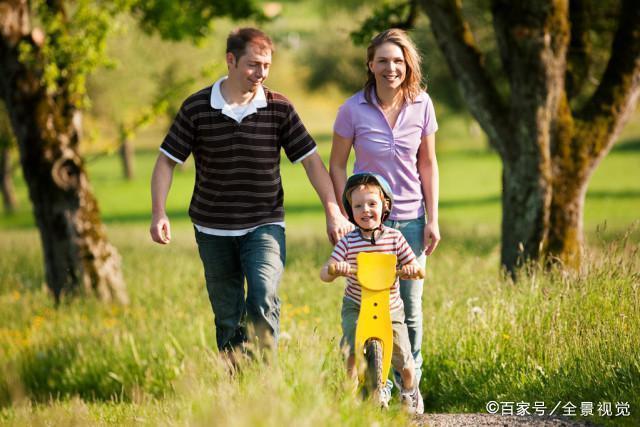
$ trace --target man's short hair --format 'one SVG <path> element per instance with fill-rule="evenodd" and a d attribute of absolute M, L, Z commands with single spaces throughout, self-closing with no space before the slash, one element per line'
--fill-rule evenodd
<path fill-rule="evenodd" d="M 232 31 L 227 38 L 227 44 L 226 53 L 232 53 L 237 60 L 246 53 L 246 48 L 249 43 L 255 44 L 262 49 L 267 49 L 273 52 L 274 50 L 273 43 L 269 36 L 260 30 L 249 27 L 239 28 Z"/>

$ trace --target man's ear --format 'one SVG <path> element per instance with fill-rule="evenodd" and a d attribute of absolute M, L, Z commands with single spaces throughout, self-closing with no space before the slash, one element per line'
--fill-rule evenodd
<path fill-rule="evenodd" d="M 236 60 L 235 55 L 231 52 L 227 52 L 226 55 L 226 62 L 228 67 L 235 67 L 236 65 Z"/>

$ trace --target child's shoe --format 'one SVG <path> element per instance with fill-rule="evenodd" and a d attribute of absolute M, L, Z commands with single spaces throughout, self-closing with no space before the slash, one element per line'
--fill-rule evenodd
<path fill-rule="evenodd" d="M 402 404 L 406 411 L 410 414 L 424 414 L 424 404 L 419 388 L 415 386 L 414 390 L 407 391 L 403 390 L 401 394 L 401 400 Z"/>
<path fill-rule="evenodd" d="M 387 387 L 383 386 L 374 392 L 374 402 L 377 402 L 382 409 L 388 409 L 390 398 L 391 400 L 391 393 L 389 389 Z"/>

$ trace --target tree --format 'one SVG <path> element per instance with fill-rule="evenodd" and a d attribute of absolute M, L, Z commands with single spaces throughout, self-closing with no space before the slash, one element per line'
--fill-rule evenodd
<path fill-rule="evenodd" d="M 12 133 L 4 105 L 0 101 L 0 191 L 2 195 L 3 206 L 6 213 L 11 213 L 15 211 L 17 204 L 12 177 L 13 169 L 11 159 L 11 153 L 12 149 L 15 145 L 15 139 Z"/>
<path fill-rule="evenodd" d="M 579 268 L 583 247 L 583 209 L 587 186 L 592 173 L 613 145 L 620 131 L 637 104 L 640 86 L 640 2 L 633 0 L 610 1 L 603 4 L 585 0 L 518 1 L 494 0 L 489 3 L 502 70 L 499 75 L 489 71 L 463 11 L 462 2 L 454 0 L 413 0 L 396 4 L 396 14 L 385 20 L 386 26 L 397 24 L 409 27 L 416 21 L 414 12 L 418 7 L 428 15 L 432 31 L 471 112 L 487 134 L 490 142 L 502 160 L 502 238 L 501 263 L 513 275 L 518 267 L 528 260 L 545 259 L 572 268 Z M 596 22 L 611 30 L 610 45 L 606 47 L 608 59 L 593 45 L 604 37 L 590 26 Z M 598 80 L 595 89 L 584 83 L 594 79 Z"/>
<path fill-rule="evenodd" d="M 236 18 L 259 15 L 250 0 L 237 0 L 233 2 L 199 0 L 195 1 L 93 0 L 1 0 L 0 6 L 0 97 L 5 103 L 19 148 L 20 158 L 43 248 L 47 284 L 57 301 L 64 294 L 74 294 L 83 289 L 95 294 L 102 300 L 128 302 L 120 265 L 120 255 L 109 241 L 78 149 L 81 138 L 81 113 L 86 97 L 85 82 L 88 74 L 105 62 L 105 41 L 114 18 L 121 13 L 130 13 L 138 19 L 142 28 L 172 39 L 205 36 L 213 18 L 220 16 Z M 41 23 L 41 27 L 33 26 L 34 21 Z"/>

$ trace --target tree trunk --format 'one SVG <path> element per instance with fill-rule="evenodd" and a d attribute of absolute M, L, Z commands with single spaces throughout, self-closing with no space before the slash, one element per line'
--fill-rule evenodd
<path fill-rule="evenodd" d="M 2 194 L 3 205 L 5 212 L 10 213 L 14 212 L 17 206 L 17 203 L 14 188 L 12 177 L 12 173 L 10 157 L 10 151 L 9 147 L 3 145 L 0 151 L 0 187 Z"/>
<path fill-rule="evenodd" d="M 127 138 L 122 140 L 120 147 L 120 154 L 123 168 L 123 172 L 125 179 L 129 180 L 133 179 L 135 174 L 134 157 L 134 149 L 129 139 Z"/>
<path fill-rule="evenodd" d="M 528 260 L 535 260 L 539 258 L 543 249 L 549 220 L 548 215 L 548 203 L 551 193 L 551 189 L 546 180 L 542 179 L 536 165 L 538 161 L 533 155 L 519 157 L 515 162 L 503 162 L 502 187 L 502 226 L 501 263 L 508 273 L 515 278 L 515 271 Z"/>
<path fill-rule="evenodd" d="M 78 153 L 80 114 L 73 105 L 70 94 L 64 86 L 50 94 L 42 83 L 43 64 L 21 62 L 18 43 L 22 42 L 37 50 L 41 45 L 41 37 L 30 31 L 28 3 L 23 0 L 3 3 L 1 26 L 0 51 L 0 67 L 3 77 L 0 86 L 0 93 L 6 105 L 20 152 L 20 158 L 43 248 L 47 285 L 58 302 L 62 296 L 89 291 L 105 301 L 128 302 L 117 249 L 108 242 L 96 200 L 92 193 L 81 157 Z"/>

